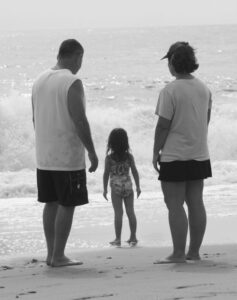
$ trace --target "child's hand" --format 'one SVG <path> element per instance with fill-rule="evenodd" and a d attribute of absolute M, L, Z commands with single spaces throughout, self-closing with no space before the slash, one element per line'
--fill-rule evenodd
<path fill-rule="evenodd" d="M 104 191 L 103 193 L 103 197 L 108 201 L 107 195 L 107 191 Z"/>
<path fill-rule="evenodd" d="M 137 193 L 137 197 L 138 199 L 141 193 L 141 189 L 139 188 L 136 189 Z"/>

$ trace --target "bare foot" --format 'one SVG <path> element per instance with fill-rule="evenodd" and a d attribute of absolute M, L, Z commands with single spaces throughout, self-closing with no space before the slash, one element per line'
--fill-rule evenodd
<path fill-rule="evenodd" d="M 46 264 L 47 266 L 51 266 L 51 259 L 52 261 L 51 255 L 49 258 L 49 255 L 46 259 Z"/>
<path fill-rule="evenodd" d="M 163 264 L 178 263 L 186 263 L 185 257 L 184 256 L 180 257 L 176 257 L 173 255 L 171 255 L 166 258 L 158 260 L 155 261 L 154 264 Z"/>
<path fill-rule="evenodd" d="M 189 252 L 188 254 L 187 252 L 186 259 L 186 260 L 190 260 L 197 261 L 201 260 L 201 258 L 199 254 L 200 253 L 193 253 Z"/>
<path fill-rule="evenodd" d="M 127 240 L 126 243 L 131 244 L 129 243 L 137 244 L 138 242 L 139 241 L 135 238 L 131 239 L 133 238 L 131 238 Z"/>
<path fill-rule="evenodd" d="M 68 257 L 64 256 L 63 258 L 59 259 L 55 259 L 51 261 L 50 266 L 53 267 L 57 267 L 72 266 L 80 265 L 84 264 L 80 261 L 74 260 L 69 259 Z"/>
<path fill-rule="evenodd" d="M 137 245 L 138 241 L 137 239 L 133 239 L 135 240 L 130 240 L 129 243 L 130 246 L 133 247 Z"/>
<path fill-rule="evenodd" d="M 110 245 L 115 246 L 121 246 L 121 240 L 115 239 L 115 240 L 110 242 Z"/>

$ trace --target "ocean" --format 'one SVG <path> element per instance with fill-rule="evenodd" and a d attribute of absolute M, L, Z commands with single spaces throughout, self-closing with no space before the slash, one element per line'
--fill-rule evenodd
<path fill-rule="evenodd" d="M 90 207 L 102 206 L 102 211 L 106 209 L 102 197 L 102 177 L 107 139 L 110 132 L 114 127 L 122 127 L 127 130 L 131 149 L 141 178 L 142 198 L 149 202 L 149 206 L 140 201 L 137 208 L 144 215 L 149 215 L 150 222 L 154 221 L 152 210 L 158 205 L 159 213 L 166 214 L 156 174 L 151 164 L 154 133 L 157 117 L 154 113 L 160 89 L 173 79 L 169 74 L 166 61 L 160 60 L 174 41 L 187 41 L 195 48 L 200 67 L 195 74 L 209 86 L 213 96 L 213 106 L 209 132 L 209 147 L 213 171 L 213 177 L 207 180 L 205 193 L 210 215 L 237 216 L 236 201 L 237 179 L 237 72 L 237 25 L 210 26 L 163 27 L 155 28 L 54 30 L 44 31 L 0 31 L 0 199 L 0 213 L 3 217 L 1 221 L 3 231 L 0 235 L 4 255 L 19 250 L 20 242 L 8 250 L 10 243 L 16 240 L 13 236 L 4 240 L 3 236 L 8 237 L 10 232 L 19 236 L 25 229 L 18 224 L 27 224 L 27 210 L 17 214 L 16 206 L 24 207 L 26 203 L 35 203 L 36 193 L 34 136 L 31 108 L 31 90 L 33 82 L 39 73 L 55 64 L 58 47 L 62 40 L 69 38 L 76 38 L 81 42 L 85 49 L 82 69 L 77 73 L 83 82 L 87 100 L 87 114 L 91 127 L 92 134 L 99 158 L 99 167 L 96 173 L 88 174 L 88 187 L 91 200 Z M 102 226 L 112 226 L 112 212 L 107 216 L 103 216 Z M 15 215 L 13 219 L 16 226 L 8 219 L 9 213 Z M 34 217 L 39 222 L 39 216 L 36 211 Z M 157 197 L 161 201 L 157 204 Z M 36 250 L 40 246 L 36 243 Z"/>

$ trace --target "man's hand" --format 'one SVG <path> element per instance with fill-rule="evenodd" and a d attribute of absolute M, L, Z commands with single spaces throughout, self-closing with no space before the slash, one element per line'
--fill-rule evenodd
<path fill-rule="evenodd" d="M 141 191 L 140 187 L 136 189 L 137 195 L 137 197 L 138 199 L 141 193 Z"/>
<path fill-rule="evenodd" d="M 153 157 L 153 161 L 152 161 L 154 169 L 159 173 L 160 171 L 158 167 L 158 165 L 160 161 L 160 155 L 159 152 L 156 156 L 154 153 Z"/>
<path fill-rule="evenodd" d="M 98 164 L 98 158 L 95 152 L 91 152 L 93 153 L 88 153 L 88 156 L 91 163 L 91 165 L 89 169 L 90 174 L 91 172 L 95 172 L 96 168 L 97 170 Z"/>

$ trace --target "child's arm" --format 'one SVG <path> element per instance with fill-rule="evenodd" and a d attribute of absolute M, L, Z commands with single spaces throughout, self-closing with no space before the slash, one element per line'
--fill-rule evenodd
<path fill-rule="evenodd" d="M 109 163 L 109 159 L 107 155 L 105 159 L 105 164 L 103 178 L 103 194 L 104 198 L 108 201 L 107 194 L 108 191 L 107 191 L 109 176 L 109 170 L 110 172 Z"/>
<path fill-rule="evenodd" d="M 133 155 L 130 154 L 131 167 L 131 171 L 136 185 L 137 197 L 138 198 L 141 193 L 140 184 L 139 175 L 136 167 L 135 162 Z"/>

